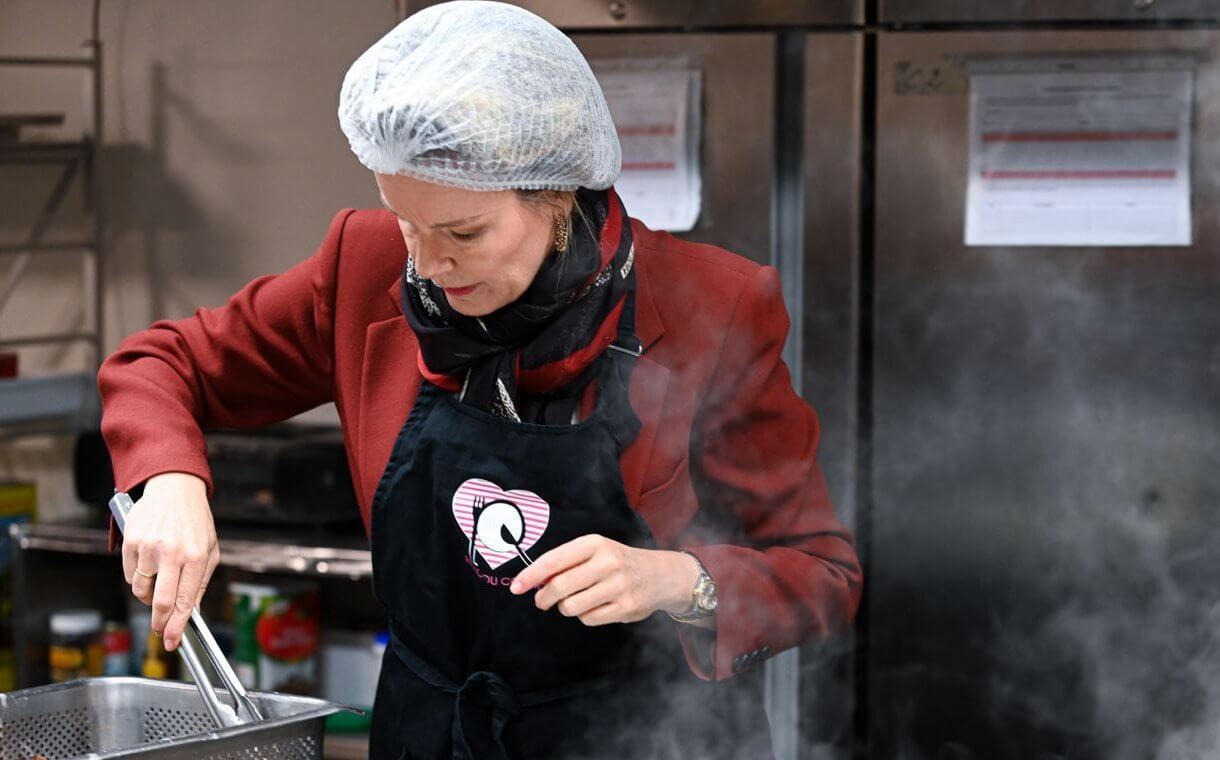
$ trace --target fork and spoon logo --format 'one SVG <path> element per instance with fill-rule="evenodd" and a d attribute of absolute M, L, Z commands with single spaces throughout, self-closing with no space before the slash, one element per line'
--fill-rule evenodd
<path fill-rule="evenodd" d="M 455 491 L 452 502 L 452 510 L 458 525 L 468 540 L 468 558 L 472 566 L 477 566 L 476 557 L 480 557 L 492 571 L 513 559 L 520 558 L 527 566 L 533 561 L 528 552 L 537 542 L 549 525 L 550 505 L 534 492 L 520 489 L 505 491 L 499 485 L 483 479 L 474 478 L 466 481 Z"/>

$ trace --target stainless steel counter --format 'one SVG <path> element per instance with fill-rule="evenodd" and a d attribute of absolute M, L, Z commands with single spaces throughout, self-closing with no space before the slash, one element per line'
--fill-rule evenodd
<path fill-rule="evenodd" d="M 230 537 L 222 532 L 220 537 L 221 551 L 220 565 L 256 573 L 275 573 L 344 578 L 359 581 L 371 577 L 372 568 L 370 550 L 344 546 L 317 546 L 295 541 L 289 536 L 276 540 L 256 540 Z M 107 555 L 108 535 L 107 530 L 74 525 L 16 524 L 9 531 L 14 542 L 21 550 L 36 550 L 88 555 Z"/>

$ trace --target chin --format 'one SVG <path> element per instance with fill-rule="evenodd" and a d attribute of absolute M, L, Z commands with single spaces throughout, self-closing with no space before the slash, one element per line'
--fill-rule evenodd
<path fill-rule="evenodd" d="M 484 283 L 466 297 L 459 297 L 455 298 L 446 296 L 450 308 L 465 317 L 474 318 L 486 316 L 500 310 L 520 296 L 525 290 L 508 299 L 509 292 L 501 288 L 489 290 Z"/>
<path fill-rule="evenodd" d="M 500 306 L 483 303 L 473 303 L 467 304 L 458 302 L 458 299 L 450 300 L 450 307 L 455 311 L 464 316 L 472 318 L 482 317 L 490 314 L 500 308 Z"/>

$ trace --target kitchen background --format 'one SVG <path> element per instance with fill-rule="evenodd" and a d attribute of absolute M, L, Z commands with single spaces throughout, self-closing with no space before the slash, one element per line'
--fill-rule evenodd
<path fill-rule="evenodd" d="M 570 33 L 616 93 L 632 119 L 678 119 L 669 182 L 697 207 L 668 211 L 680 233 L 779 267 L 794 324 L 787 355 L 798 386 L 823 419 L 822 461 L 840 515 L 856 532 L 867 591 L 854 635 L 785 653 L 768 666 L 768 705 L 779 758 L 1079 758 L 1180 760 L 1220 755 L 1220 256 L 1220 112 L 1220 2 L 1193 0 L 845 0 L 749 2 L 531 0 L 520 2 Z M 352 59 L 419 2 L 101 0 L 93 46 L 94 5 L 83 0 L 2 0 L 0 21 L 0 355 L 0 414 L 0 514 L 38 516 L 14 529 L 10 565 L 13 605 L 4 622 L 10 689 L 51 679 L 52 613 L 86 606 L 128 626 L 129 648 L 140 650 L 139 616 L 129 612 L 117 560 L 104 554 L 105 459 L 96 442 L 92 377 L 98 355 L 150 322 L 220 302 L 254 276 L 285 269 L 313 251 L 337 208 L 378 205 L 371 177 L 351 156 L 335 121 L 338 84 Z M 267 436 L 213 435 L 218 482 L 224 565 L 204 608 L 251 664 L 248 612 L 268 598 L 321 627 L 320 647 L 294 677 L 314 692 L 355 702 L 372 684 L 326 674 L 357 671 L 376 654 L 381 621 L 367 586 L 367 559 L 334 452 L 334 410 L 324 407 Z M 361 757 L 359 726 L 334 726 L 328 754 Z M 687 110 L 655 93 L 674 71 L 686 72 Z M 646 206 L 652 169 L 641 166 L 630 174 Z"/>

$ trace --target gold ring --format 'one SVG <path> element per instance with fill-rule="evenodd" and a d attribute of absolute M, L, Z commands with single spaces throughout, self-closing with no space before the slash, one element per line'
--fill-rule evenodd
<path fill-rule="evenodd" d="M 139 568 L 135 568 L 135 573 L 140 576 L 151 579 L 151 578 L 155 577 L 156 573 L 155 572 L 151 573 L 147 573 L 143 571 L 142 572 Z"/>

